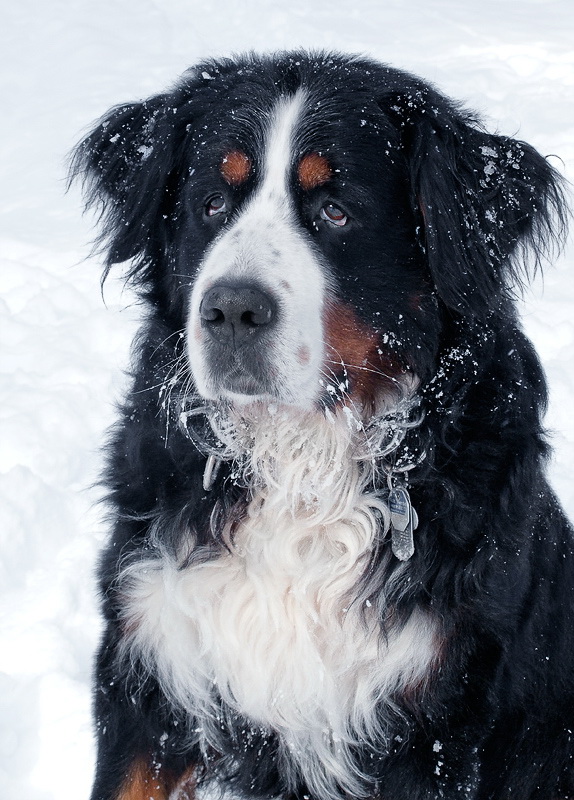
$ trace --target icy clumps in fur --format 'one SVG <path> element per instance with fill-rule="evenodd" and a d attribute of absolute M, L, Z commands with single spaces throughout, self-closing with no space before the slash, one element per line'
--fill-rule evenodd
<path fill-rule="evenodd" d="M 238 415 L 217 416 L 211 420 L 228 454 L 234 453 L 236 476 L 250 487 L 250 500 L 239 522 L 228 521 L 219 533 L 226 545 L 217 558 L 202 559 L 198 553 L 183 553 L 181 562 L 160 551 L 158 557 L 131 564 L 120 577 L 126 610 L 126 655 L 142 660 L 158 676 L 166 694 L 195 718 L 197 734 L 204 745 L 215 744 L 221 716 L 220 701 L 255 724 L 280 734 L 282 760 L 295 782 L 300 774 L 318 798 L 331 798 L 347 793 L 363 797 L 366 789 L 352 757 L 352 746 L 359 741 L 381 742 L 385 734 L 374 707 L 424 679 L 435 656 L 435 623 L 421 611 L 415 611 L 403 626 L 387 625 L 382 636 L 376 608 L 354 601 L 354 590 L 369 565 L 389 523 L 389 512 L 382 498 L 371 488 L 376 454 L 391 446 L 394 431 L 382 424 L 368 431 L 344 409 L 333 415 L 258 408 Z"/>

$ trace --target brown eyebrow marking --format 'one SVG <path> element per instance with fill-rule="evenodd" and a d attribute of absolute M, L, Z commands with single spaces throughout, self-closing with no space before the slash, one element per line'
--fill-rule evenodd
<path fill-rule="evenodd" d="M 241 151 L 234 150 L 227 153 L 224 157 L 220 167 L 220 172 L 227 183 L 233 186 L 239 186 L 247 180 L 251 171 L 251 161 L 247 155 Z"/>
<path fill-rule="evenodd" d="M 298 174 L 299 182 L 302 188 L 307 191 L 322 185 L 328 181 L 332 175 L 332 169 L 327 159 L 318 153 L 310 153 L 301 159 L 298 168 Z"/>

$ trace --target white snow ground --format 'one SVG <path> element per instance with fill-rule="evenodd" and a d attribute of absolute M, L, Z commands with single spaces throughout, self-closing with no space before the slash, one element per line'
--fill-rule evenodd
<path fill-rule="evenodd" d="M 94 597 L 93 568 L 106 528 L 95 505 L 99 491 L 91 487 L 100 469 L 99 445 L 124 382 L 122 371 L 139 310 L 117 280 L 106 283 L 105 304 L 100 296 L 98 259 L 89 258 L 90 220 L 81 217 L 77 191 L 64 195 L 65 156 L 82 131 L 112 104 L 141 97 L 164 87 L 197 58 L 245 50 L 308 46 L 367 53 L 425 76 L 487 116 L 493 128 L 528 140 L 546 154 L 559 154 L 555 164 L 574 180 L 574 12 L 570 0 L 315 0 L 247 0 L 206 3 L 195 0 L 20 0 L 3 3 L 0 48 L 4 62 L 0 76 L 0 319 L 1 323 L 0 486 L 0 798 L 7 800 L 80 800 L 88 797 L 93 758 L 89 704 L 90 664 L 99 629 Z M 525 324 L 545 363 L 553 395 L 548 417 L 556 452 L 550 475 L 566 508 L 574 517 L 574 420 L 572 416 L 574 378 L 573 247 L 525 299 Z"/>

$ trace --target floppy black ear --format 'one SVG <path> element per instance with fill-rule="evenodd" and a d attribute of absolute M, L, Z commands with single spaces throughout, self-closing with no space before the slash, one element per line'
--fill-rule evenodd
<path fill-rule="evenodd" d="M 158 96 L 148 101 L 119 106 L 109 111 L 99 122 L 93 131 L 77 147 L 71 158 L 70 181 L 78 177 L 83 181 L 87 207 L 96 206 L 101 212 L 101 233 L 97 242 L 107 250 L 106 275 L 112 264 L 134 259 L 130 275 L 145 283 L 146 272 L 155 251 L 162 246 L 163 224 L 162 208 L 166 202 L 170 172 L 174 169 L 175 125 L 169 124 L 166 118 L 170 110 L 162 97 Z"/>
<path fill-rule="evenodd" d="M 424 239 L 430 272 L 440 296 L 447 306 L 462 313 L 480 317 L 495 307 L 497 297 L 523 283 L 531 271 L 563 241 L 567 213 L 561 177 L 542 156 L 526 143 L 502 136 L 486 133 L 474 117 L 462 111 L 433 90 L 424 90 L 401 97 L 392 108 L 399 114 L 411 177 L 414 202 L 421 212 L 425 234 Z"/>

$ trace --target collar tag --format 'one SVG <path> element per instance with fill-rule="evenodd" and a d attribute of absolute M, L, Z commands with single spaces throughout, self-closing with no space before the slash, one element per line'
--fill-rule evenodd
<path fill-rule="evenodd" d="M 413 531 L 418 527 L 418 517 L 412 505 L 409 494 L 406 488 L 398 487 L 390 490 L 388 500 L 391 517 L 391 526 L 392 530 L 391 539 L 392 552 L 400 561 L 408 561 L 415 552 Z"/>
<path fill-rule="evenodd" d="M 210 454 L 207 459 L 203 475 L 203 489 L 206 491 L 210 491 L 216 479 L 222 460 L 213 454 Z"/>

